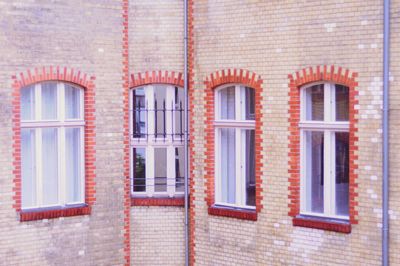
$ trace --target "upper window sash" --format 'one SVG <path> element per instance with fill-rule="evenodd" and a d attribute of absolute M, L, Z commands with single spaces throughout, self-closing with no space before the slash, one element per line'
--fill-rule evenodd
<path fill-rule="evenodd" d="M 78 122 L 84 120 L 84 104 L 83 89 L 80 88 L 67 83 L 53 81 L 49 82 L 38 83 L 34 85 L 26 87 L 21 89 L 21 91 L 26 90 L 30 90 L 29 96 L 30 98 L 30 103 L 29 107 L 30 119 L 24 119 L 23 115 L 21 115 L 21 125 L 29 123 L 36 123 L 37 126 L 40 121 L 40 123 L 57 122 Z M 56 117 L 52 118 L 44 119 L 44 115 L 43 111 L 45 103 L 44 102 L 43 86 L 53 84 L 55 85 L 55 100 L 54 104 L 56 105 L 55 116 Z M 66 97 L 67 86 L 72 89 L 75 89 L 76 96 L 74 100 L 78 100 L 74 103 L 77 110 L 73 110 L 79 114 L 76 118 L 67 118 L 66 109 L 72 107 L 67 104 L 67 99 L 72 100 L 68 97 Z M 26 95 L 25 97 L 21 95 L 21 104 L 24 105 L 24 100 L 26 100 Z M 33 126 L 36 124 L 30 124 Z"/>
<path fill-rule="evenodd" d="M 331 123 L 332 126 L 335 123 L 340 127 L 341 124 L 349 124 L 349 120 L 342 121 L 336 118 L 337 113 L 336 110 L 336 89 L 337 91 L 336 85 L 340 86 L 339 84 L 329 83 L 323 83 L 317 82 L 319 83 L 312 83 L 307 85 L 300 88 L 300 102 L 301 106 L 300 111 L 300 125 L 304 125 L 307 123 Z M 307 113 L 310 113 L 312 110 L 312 105 L 309 101 L 311 96 L 310 93 L 307 93 L 307 89 L 311 88 L 317 85 L 324 86 L 322 91 L 323 95 L 323 108 L 320 110 L 323 111 L 323 119 L 319 120 L 315 119 L 315 120 L 307 118 Z M 346 90 L 349 90 L 348 86 Z"/>
<path fill-rule="evenodd" d="M 184 111 L 182 105 L 182 110 L 177 106 L 175 91 L 176 86 L 159 84 L 154 85 L 148 85 L 136 88 L 130 90 L 130 99 L 129 103 L 130 107 L 130 134 L 131 142 L 138 146 L 142 143 L 176 143 L 183 142 L 183 135 L 179 137 L 179 130 L 176 121 L 177 121 L 176 112 L 182 112 L 182 135 L 183 133 Z M 137 111 L 133 105 L 134 90 L 142 89 L 144 92 L 144 97 L 145 105 L 140 107 L 140 111 L 143 108 L 144 120 L 145 126 L 144 136 L 135 137 L 133 132 L 134 128 L 134 117 Z M 156 109 L 155 102 L 155 94 L 157 86 L 162 86 L 165 91 L 165 117 L 165 122 L 165 137 L 162 136 L 163 132 L 157 132 L 157 136 L 155 136 L 156 131 L 155 130 L 156 125 L 155 110 Z M 157 105 L 158 113 L 163 112 L 159 110 L 163 107 L 163 103 L 158 102 Z M 181 88 L 177 89 L 181 91 Z"/>
<path fill-rule="evenodd" d="M 246 87 L 238 84 L 227 84 L 216 89 L 214 94 L 215 110 L 214 116 L 216 122 L 224 122 L 231 121 L 229 122 L 240 121 L 254 121 L 254 114 L 255 113 L 249 113 L 249 116 L 253 118 L 246 119 Z M 231 88 L 234 92 L 234 100 L 231 99 L 231 104 L 233 104 L 234 111 L 230 110 L 234 115 L 232 119 L 226 118 L 221 117 L 222 106 L 221 102 L 222 98 L 222 91 L 227 88 Z M 249 103 L 254 105 L 254 99 Z M 250 88 L 252 91 L 254 94 L 254 89 Z"/>

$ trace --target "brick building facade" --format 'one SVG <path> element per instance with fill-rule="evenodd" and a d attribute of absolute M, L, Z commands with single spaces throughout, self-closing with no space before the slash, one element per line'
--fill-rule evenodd
<path fill-rule="evenodd" d="M 189 0 L 190 214 L 190 260 L 193 265 L 377 265 L 381 264 L 382 224 L 382 144 L 383 8 L 381 2 L 352 0 L 307 1 L 207 0 Z M 183 198 L 179 191 L 181 145 L 175 121 L 180 90 L 183 86 L 184 57 L 184 8 L 182 0 L 161 0 L 145 1 L 129 0 L 49 1 L 0 1 L 0 187 L 0 265 L 185 265 Z M 344 219 L 314 219 L 303 215 L 301 130 L 308 126 L 301 119 L 301 91 L 310 84 L 338 84 L 348 88 L 348 118 L 340 130 L 348 134 L 348 209 Z M 228 124 L 218 121 L 216 96 L 218 90 L 233 85 L 238 93 L 246 87 L 254 89 L 254 122 L 239 121 L 246 130 L 254 130 L 254 183 L 251 192 L 255 194 L 251 208 L 221 207 L 217 202 L 221 197 L 217 176 L 222 167 L 216 155 L 221 145 L 216 143 L 215 132 Z M 68 164 L 59 159 L 58 207 L 45 207 L 47 188 L 35 190 L 34 208 L 26 208 L 26 138 L 26 128 L 42 136 L 48 127 L 67 132 L 69 127 L 82 128 L 81 147 L 84 155 L 81 159 L 82 187 L 80 205 L 68 204 L 68 192 L 63 192 L 62 182 L 68 183 Z M 397 181 L 400 159 L 396 151 L 400 144 L 397 137 L 400 96 L 399 84 L 400 70 L 400 1 L 392 0 L 391 14 L 390 93 L 390 196 L 389 204 L 390 230 L 390 264 L 400 264 L 400 256 L 396 252 L 400 246 L 400 186 Z M 63 106 L 68 84 L 81 88 L 81 117 L 84 122 L 64 120 L 31 122 L 26 120 L 25 88 L 32 88 L 35 106 L 43 100 L 38 95 L 46 90 L 44 84 L 58 84 L 57 106 Z M 165 142 L 157 142 L 157 132 L 148 132 L 148 122 L 158 127 L 156 117 L 140 121 L 140 96 L 148 103 L 152 96 L 140 94 L 140 90 L 156 92 L 161 85 L 174 105 L 162 119 Z M 52 162 L 51 148 L 33 152 L 43 159 L 33 159 L 41 163 L 38 180 L 49 186 L 43 170 Z M 146 125 L 146 142 L 142 143 L 142 129 L 133 132 L 133 117 Z M 145 188 L 134 187 L 132 179 L 143 174 Z M 160 169 L 156 162 L 165 151 L 165 169 Z M 34 111 L 44 117 L 50 105 Z M 139 158 L 146 159 L 146 170 L 140 170 Z M 68 117 L 67 112 L 56 106 L 58 115 Z M 157 177 L 157 172 L 166 170 L 164 179 Z M 35 144 L 46 142 L 35 135 Z"/>

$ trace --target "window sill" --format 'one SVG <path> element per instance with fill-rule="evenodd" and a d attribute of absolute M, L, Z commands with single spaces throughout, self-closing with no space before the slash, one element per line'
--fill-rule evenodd
<path fill-rule="evenodd" d="M 61 217 L 65 217 L 85 215 L 89 215 L 91 212 L 91 207 L 85 204 L 86 205 L 72 206 L 74 207 L 52 208 L 41 208 L 29 210 L 24 210 L 20 212 L 20 222 L 40 220 L 47 219 L 52 219 Z"/>
<path fill-rule="evenodd" d="M 174 197 L 170 198 L 166 197 L 155 198 L 143 197 L 132 197 L 131 200 L 131 206 L 184 206 L 184 197 Z"/>
<path fill-rule="evenodd" d="M 223 206 L 215 206 L 215 205 L 208 208 L 208 214 L 212 215 L 219 216 L 234 218 L 245 220 L 257 221 L 257 212 L 254 210 L 227 207 Z"/>
<path fill-rule="evenodd" d="M 292 223 L 293 221 L 293 226 L 297 226 L 311 228 L 324 230 L 329 231 L 344 233 L 348 234 L 351 233 L 351 225 L 349 221 L 347 220 L 342 220 L 326 218 L 311 216 L 297 215 L 299 216 L 294 217 Z"/>

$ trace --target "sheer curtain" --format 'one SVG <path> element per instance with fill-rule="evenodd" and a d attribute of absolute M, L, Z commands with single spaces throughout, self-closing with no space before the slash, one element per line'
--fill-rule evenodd
<path fill-rule="evenodd" d="M 34 86 L 31 86 L 21 89 L 21 119 L 24 120 L 31 120 L 35 119 L 35 111 L 34 113 L 35 108 L 34 99 L 35 99 Z"/>
<path fill-rule="evenodd" d="M 66 167 L 67 203 L 76 202 L 81 202 L 82 191 L 81 180 L 81 168 L 80 163 L 82 159 L 80 150 L 81 152 L 80 144 L 81 146 L 80 128 L 66 128 L 65 132 L 66 142 L 66 163 Z"/>
<path fill-rule="evenodd" d="M 65 88 L 65 113 L 66 119 L 76 119 L 80 118 L 80 91 L 81 89 L 76 88 L 68 84 L 64 84 Z"/>
<path fill-rule="evenodd" d="M 41 85 L 42 103 L 42 119 L 45 120 L 53 120 L 57 118 L 57 84 L 55 83 L 44 83 Z"/>
<path fill-rule="evenodd" d="M 57 128 L 42 128 L 42 167 L 43 189 L 43 204 L 45 205 L 58 204 L 58 161 Z"/>
<path fill-rule="evenodd" d="M 236 87 L 232 86 L 221 90 L 220 93 L 220 119 L 235 119 L 235 88 Z"/>
<path fill-rule="evenodd" d="M 36 168 L 35 161 L 35 131 L 32 129 L 21 129 L 21 165 L 22 187 L 22 207 L 32 207 L 36 205 L 36 176 L 35 172 Z"/>
<path fill-rule="evenodd" d="M 234 204 L 236 201 L 236 192 L 235 194 L 236 183 L 235 154 L 236 150 L 235 139 L 235 129 L 231 128 L 220 128 L 221 144 L 221 152 L 220 156 L 221 166 L 221 198 L 222 202 L 226 203 L 230 203 Z"/>

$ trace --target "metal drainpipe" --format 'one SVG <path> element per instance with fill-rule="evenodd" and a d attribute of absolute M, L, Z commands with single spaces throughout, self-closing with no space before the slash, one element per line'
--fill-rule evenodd
<path fill-rule="evenodd" d="M 388 144 L 389 136 L 389 109 L 389 72 L 390 62 L 389 58 L 390 52 L 389 50 L 390 46 L 390 0 L 384 0 L 384 29 L 383 52 L 383 122 L 383 173 L 382 196 L 383 194 L 382 203 L 382 213 L 383 211 L 382 220 L 382 266 L 389 266 L 389 226 L 388 215 L 389 193 L 388 189 L 389 181 L 389 148 Z"/>
<path fill-rule="evenodd" d="M 189 134 L 188 130 L 189 126 L 189 114 L 188 83 L 188 0 L 184 0 L 184 90 L 185 106 L 184 104 L 185 112 L 184 135 L 184 149 L 185 171 L 185 181 L 184 198 L 185 218 L 185 265 L 189 266 L 189 155 L 188 150 Z"/>

